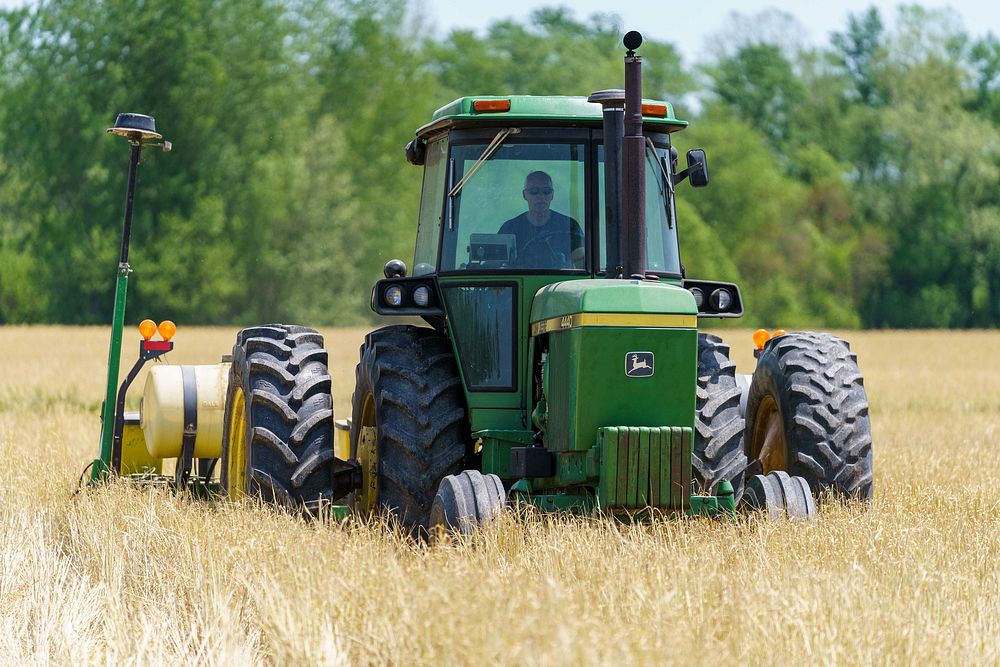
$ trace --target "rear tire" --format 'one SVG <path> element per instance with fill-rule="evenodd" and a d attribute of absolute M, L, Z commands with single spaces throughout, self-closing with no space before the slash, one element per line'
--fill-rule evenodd
<path fill-rule="evenodd" d="M 745 424 L 740 412 L 741 391 L 736 381 L 736 364 L 729 359 L 729 345 L 724 343 L 718 336 L 700 333 L 698 337 L 698 361 L 696 399 L 696 418 L 692 461 L 695 478 L 703 491 L 712 492 L 720 480 L 728 480 L 732 483 L 737 503 L 743 492 L 743 472 L 747 464 L 743 441 Z"/>
<path fill-rule="evenodd" d="M 382 328 L 367 335 L 361 347 L 352 409 L 351 456 L 356 460 L 362 428 L 374 428 L 377 463 L 364 473 L 375 493 L 374 503 L 359 492 L 354 499 L 377 506 L 358 508 L 381 510 L 394 515 L 405 529 L 414 534 L 426 532 L 434 496 L 443 477 L 461 472 L 467 459 L 471 439 L 465 397 L 449 340 L 432 329 L 402 325 Z"/>
<path fill-rule="evenodd" d="M 322 336 L 311 328 L 276 324 L 243 329 L 237 336 L 229 379 L 224 423 L 220 482 L 224 492 L 233 497 L 244 495 L 258 496 L 265 501 L 289 507 L 316 507 L 332 499 L 333 443 L 333 417 L 331 383 Z"/>
<path fill-rule="evenodd" d="M 872 441 L 868 402 L 857 360 L 845 341 L 828 334 L 806 332 L 781 335 L 768 341 L 759 358 L 748 396 L 746 416 L 746 441 L 749 458 L 762 460 L 763 473 L 785 469 L 790 475 L 803 477 L 816 495 L 827 489 L 840 496 L 869 500 L 873 494 Z M 776 445 L 769 449 L 773 454 L 764 451 L 769 427 L 773 427 Z"/>

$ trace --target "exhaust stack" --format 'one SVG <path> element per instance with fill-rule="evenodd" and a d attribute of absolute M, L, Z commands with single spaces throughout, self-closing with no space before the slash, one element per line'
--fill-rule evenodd
<path fill-rule="evenodd" d="M 645 199 L 645 142 L 642 132 L 642 101 L 641 57 L 634 52 L 642 43 L 642 35 L 634 30 L 624 36 L 623 43 L 626 48 L 625 65 L 624 134 L 622 140 L 621 240 L 624 271 L 626 277 L 644 279 L 646 270 Z"/>

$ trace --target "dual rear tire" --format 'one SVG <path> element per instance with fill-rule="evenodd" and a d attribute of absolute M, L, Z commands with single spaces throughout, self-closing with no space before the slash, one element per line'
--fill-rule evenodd
<path fill-rule="evenodd" d="M 745 419 L 740 412 L 741 391 L 736 381 L 735 364 L 729 360 L 729 346 L 711 334 L 699 334 L 699 359 L 693 463 L 695 480 L 709 492 L 723 478 L 732 482 L 738 501 L 742 495 L 749 462 L 763 476 L 779 470 L 805 480 L 814 495 L 829 492 L 838 497 L 871 500 L 873 490 L 871 425 L 863 377 L 848 343 L 830 334 L 803 332 L 780 335 L 768 341 L 760 354 L 746 400 Z"/>
<path fill-rule="evenodd" d="M 828 334 L 806 332 L 781 335 L 768 341 L 759 358 L 747 400 L 746 419 L 746 450 L 750 461 L 759 460 L 764 474 L 778 469 L 805 479 L 814 493 L 819 494 L 827 490 L 840 497 L 870 501 L 873 492 L 872 438 L 868 402 L 856 356 L 845 341 Z"/>

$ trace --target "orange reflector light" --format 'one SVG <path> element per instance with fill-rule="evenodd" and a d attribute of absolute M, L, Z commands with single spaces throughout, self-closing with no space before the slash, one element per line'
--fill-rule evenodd
<path fill-rule="evenodd" d="M 762 350 L 766 343 L 771 337 L 767 330 L 763 329 L 759 329 L 754 332 L 752 336 L 754 344 L 757 350 Z"/>
<path fill-rule="evenodd" d="M 171 320 L 165 320 L 159 324 L 158 330 L 163 340 L 168 341 L 172 339 L 176 332 L 176 326 Z"/>
<path fill-rule="evenodd" d="M 144 340 L 150 340 L 157 330 L 156 323 L 149 319 L 145 319 L 138 325 L 139 332 L 143 339 Z"/>
<path fill-rule="evenodd" d="M 771 338 L 773 338 L 784 335 L 788 332 L 782 329 L 777 329 L 771 334 Z"/>
<path fill-rule="evenodd" d="M 643 103 L 641 106 L 641 111 L 643 116 L 665 117 L 667 114 L 667 105 L 663 104 L 647 103 Z"/>
<path fill-rule="evenodd" d="M 473 103 L 473 110 L 477 112 L 506 112 L 510 110 L 511 106 L 510 100 L 496 99 L 498 100 L 475 100 Z"/>

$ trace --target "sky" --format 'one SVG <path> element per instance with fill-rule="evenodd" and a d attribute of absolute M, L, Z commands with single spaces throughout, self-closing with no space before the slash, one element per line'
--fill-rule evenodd
<path fill-rule="evenodd" d="M 831 32 L 844 31 L 849 14 L 862 12 L 872 5 L 879 9 L 887 26 L 891 26 L 899 2 L 891 0 L 835 0 L 824 2 L 816 0 L 697 0 L 693 2 L 609 2 L 605 0 L 507 0 L 500 2 L 484 2 L 480 0 L 413 0 L 441 37 L 454 28 L 468 28 L 481 31 L 495 21 L 508 18 L 524 21 L 534 9 L 545 6 L 563 6 L 572 9 L 577 19 L 582 20 L 595 13 L 614 13 L 621 16 L 625 30 L 637 29 L 649 38 L 673 43 L 679 48 L 687 64 L 704 61 L 712 36 L 725 27 L 729 15 L 735 11 L 750 17 L 771 7 L 792 15 L 801 26 L 801 33 L 790 37 L 806 46 L 827 44 Z M 1000 36 L 1000 3 L 996 0 L 927 0 L 917 3 L 928 9 L 950 8 L 955 11 L 969 33 L 976 38 L 990 32 Z M 0 0 L 0 9 L 26 5 L 27 0 Z"/>
<path fill-rule="evenodd" d="M 481 2 L 474 0 L 417 0 L 432 23 L 436 25 L 441 36 L 454 28 L 469 28 L 481 30 L 496 20 L 512 18 L 524 21 L 538 6 L 564 6 L 573 10 L 577 19 L 582 20 L 595 13 L 614 13 L 621 16 L 624 30 L 638 30 L 649 38 L 673 43 L 678 47 L 688 64 L 703 61 L 709 38 L 725 26 L 727 18 L 733 11 L 752 16 L 771 7 L 793 15 L 802 28 L 804 34 L 792 36 L 805 46 L 827 44 L 830 33 L 844 31 L 849 15 L 863 12 L 873 5 L 878 8 L 887 26 L 892 26 L 896 8 L 902 3 L 885 0 L 780 1 L 770 0 L 697 0 L 693 2 L 611 2 L 596 0 L 505 0 L 501 2 Z M 950 8 L 956 12 L 968 32 L 975 37 L 991 32 L 1000 36 L 1000 3 L 996 0 L 954 0 L 947 2 L 929 1 L 903 4 L 919 4 L 928 9 Z"/>

